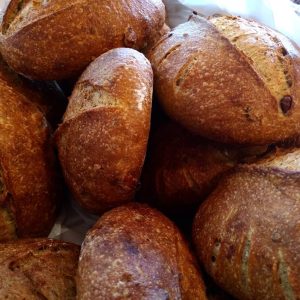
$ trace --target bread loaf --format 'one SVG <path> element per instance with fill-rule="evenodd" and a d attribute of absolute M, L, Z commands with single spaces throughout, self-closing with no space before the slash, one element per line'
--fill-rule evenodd
<path fill-rule="evenodd" d="M 89 232 L 82 247 L 79 263 L 77 281 L 78 299 L 84 300 L 101 299 L 153 299 L 158 300 L 167 299 L 171 300 L 180 299 L 195 299 L 199 300 L 206 299 L 204 286 L 194 259 L 176 226 L 159 212 L 144 205 L 135 203 L 117 208 L 103 215 L 93 228 Z"/>
<path fill-rule="evenodd" d="M 180 25 L 162 38 L 148 55 L 154 69 L 156 91 L 161 103 L 168 114 L 188 129 L 198 134 L 214 140 L 231 143 L 246 144 L 268 144 L 298 135 L 300 127 L 300 54 L 299 47 L 287 38 L 276 32 L 262 25 L 237 17 L 221 16 L 207 20 L 194 15 L 189 22 Z"/>
<path fill-rule="evenodd" d="M 4 244 L 0 244 L 0 299 L 16 300 L 20 299 L 33 300 L 47 299 L 52 300 L 76 300 L 76 295 L 75 276 L 77 268 L 80 247 L 75 245 L 54 240 L 40 239 L 35 240 L 24 240 L 13 243 Z"/>
<path fill-rule="evenodd" d="M 26 1 L 12 0 L 9 5 L 4 16 L 2 27 L 2 41 L 0 45 L 1 51 L 5 59 L 14 70 L 28 77 L 41 80 L 56 80 L 71 77 L 77 75 L 94 59 L 108 50 L 119 47 L 126 47 L 141 49 L 152 43 L 157 33 L 163 26 L 165 19 L 165 9 L 161 0 L 133 0 L 129 2 L 124 0 L 76 0 L 69 1 L 61 0 L 41 1 L 32 0 Z"/>
<path fill-rule="evenodd" d="M 247 148 L 229 146 L 211 142 L 200 137 L 196 136 L 174 123 L 169 123 L 158 128 L 156 133 L 153 138 L 144 169 L 142 175 L 140 197 L 147 200 L 167 213 L 176 214 L 183 214 L 195 210 L 204 199 L 214 188 L 219 179 L 224 173 L 232 168 L 240 161 L 252 159 L 264 153 L 269 148 L 266 146 Z"/>
<path fill-rule="evenodd" d="M 300 149 L 288 150 L 279 150 L 270 157 L 258 163 L 241 166 L 221 181 L 216 189 L 201 206 L 195 218 L 193 232 L 194 242 L 197 249 L 198 256 L 208 272 L 219 285 L 239 299 L 299 299 L 300 295 L 300 217 Z"/>
<path fill-rule="evenodd" d="M 149 132 L 151 109 L 153 76 L 150 64 L 142 54 L 133 49 L 119 48 L 110 51 L 101 56 L 92 63 L 83 74 L 77 83 L 70 99 L 69 105 L 65 114 L 63 123 L 59 128 L 56 134 L 56 139 L 60 160 L 66 180 L 73 195 L 84 208 L 94 213 L 101 213 L 111 208 L 132 200 L 138 183 L 145 156 Z"/>
<path fill-rule="evenodd" d="M 57 176 L 56 163 L 52 146 L 50 140 L 50 131 L 46 119 L 34 102 L 39 102 L 39 94 L 15 82 L 10 81 L 8 76 L 5 75 L 4 69 L 0 66 L 0 160 L 0 242 L 21 237 L 31 237 L 46 236 L 49 232 L 54 222 L 55 216 L 56 205 L 61 196 L 61 188 Z"/>

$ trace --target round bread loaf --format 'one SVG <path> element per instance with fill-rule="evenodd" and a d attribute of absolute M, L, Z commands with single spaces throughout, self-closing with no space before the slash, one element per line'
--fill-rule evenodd
<path fill-rule="evenodd" d="M 11 67 L 16 71 L 28 77 L 41 80 L 56 80 L 71 77 L 77 75 L 94 59 L 108 50 L 119 47 L 126 47 L 141 49 L 152 43 L 159 30 L 163 27 L 165 19 L 165 8 L 161 0 L 133 0 L 129 2 L 124 0 L 74 0 L 70 1 L 60 0 L 45 1 L 41 0 L 12 0 L 5 12 L 2 27 L 2 34 L 0 46 L 2 54 Z"/>
<path fill-rule="evenodd" d="M 141 189 L 139 197 L 147 200 L 167 213 L 176 214 L 185 214 L 190 211 L 194 211 L 213 189 L 220 178 L 224 173 L 232 168 L 239 162 L 246 160 L 253 159 L 267 151 L 268 146 L 244 147 L 235 147 L 211 142 L 191 133 L 174 123 L 168 123 L 163 126 L 159 127 L 151 142 L 141 180 Z"/>
<path fill-rule="evenodd" d="M 195 133 L 218 141 L 242 144 L 268 144 L 298 135 L 300 128 L 300 54 L 299 47 L 287 38 L 276 32 L 262 25 L 237 17 L 221 16 L 212 18 L 208 20 L 194 15 L 189 22 L 180 25 L 162 38 L 148 55 L 154 69 L 156 91 L 161 103 L 168 114 L 184 126 Z"/>
<path fill-rule="evenodd" d="M 45 299 L 58 300 L 76 300 L 76 291 L 75 278 L 77 267 L 80 247 L 76 245 L 48 239 L 38 239 L 34 240 L 21 240 L 17 242 L 4 244 L 0 244 L 0 299 L 16 300 L 18 299 L 35 300 Z"/>
<path fill-rule="evenodd" d="M 281 150 L 259 163 L 241 166 L 221 181 L 216 189 L 200 207 L 194 222 L 193 237 L 199 258 L 205 267 L 207 271 L 220 286 L 239 299 L 290 299 L 299 299 L 300 295 L 300 167 L 300 149 L 295 149 L 288 152 Z"/>
<path fill-rule="evenodd" d="M 92 213 L 100 213 L 133 199 L 144 161 L 149 133 L 151 111 L 153 83 L 153 76 L 150 64 L 143 55 L 135 50 L 126 48 L 118 48 L 109 51 L 94 61 L 83 74 L 77 83 L 70 99 L 63 123 L 59 128 L 56 134 L 56 139 L 60 160 L 66 180 L 72 193 L 82 206 Z"/>
<path fill-rule="evenodd" d="M 55 217 L 56 205 L 61 196 L 61 189 L 56 168 L 57 167 L 53 149 L 50 140 L 50 132 L 47 121 L 42 113 L 34 102 L 39 102 L 39 94 L 15 82 L 7 81 L 8 77 L 3 75 L 5 74 L 0 66 L 0 147 L 0 241 L 4 241 L 17 238 L 47 236 L 54 222 Z"/>
<path fill-rule="evenodd" d="M 153 299 L 157 300 L 194 299 L 200 300 L 206 299 L 204 286 L 194 258 L 191 254 L 185 241 L 174 224 L 159 212 L 141 204 L 133 203 L 126 206 L 117 208 L 103 215 L 93 228 L 89 232 L 83 244 L 80 257 L 77 280 L 78 299 L 84 300 L 103 299 L 137 299 L 144 300 Z"/>

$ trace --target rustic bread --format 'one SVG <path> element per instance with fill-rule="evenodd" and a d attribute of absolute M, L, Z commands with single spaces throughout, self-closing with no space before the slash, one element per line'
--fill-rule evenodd
<path fill-rule="evenodd" d="M 219 285 L 239 299 L 299 299 L 300 295 L 300 217 L 300 148 L 292 150 L 279 150 L 269 157 L 258 163 L 241 166 L 221 181 L 216 189 L 201 206 L 195 218 L 193 232 L 194 242 L 200 259 L 207 271 Z"/>
<path fill-rule="evenodd" d="M 212 18 L 208 20 L 194 15 L 190 21 L 177 27 L 162 38 L 153 51 L 148 54 L 154 70 L 156 90 L 161 103 L 168 114 L 191 131 L 211 139 L 224 142 L 243 144 L 267 144 L 296 136 L 300 129 L 300 52 L 298 46 L 280 34 L 262 25 L 237 17 L 224 16 Z"/>
<path fill-rule="evenodd" d="M 139 197 L 147 200 L 167 213 L 176 214 L 185 214 L 190 211 L 194 211 L 205 198 L 214 188 L 219 179 L 224 173 L 232 168 L 239 162 L 245 160 L 254 159 L 267 151 L 268 146 L 252 147 L 235 147 L 211 142 L 200 137 L 192 134 L 183 128 L 174 123 L 168 123 L 159 127 L 151 142 L 141 180 L 141 189 Z"/>
<path fill-rule="evenodd" d="M 30 0 L 26 1 L 12 0 L 5 13 L 2 26 L 1 51 L 5 59 L 14 70 L 28 77 L 43 80 L 56 80 L 78 75 L 94 59 L 108 50 L 119 47 L 126 47 L 141 49 L 152 43 L 157 33 L 163 26 L 165 19 L 165 8 L 161 0 L 133 0 L 129 2 L 124 0 L 74 0 L 70 1 L 60 0 L 43 1 Z"/>
<path fill-rule="evenodd" d="M 50 131 L 46 120 L 43 114 L 34 103 L 39 94 L 25 88 L 15 82 L 7 81 L 3 79 L 3 70 L 0 66 L 0 159 L 0 241 L 10 240 L 19 237 L 31 237 L 46 236 L 49 232 L 54 222 L 55 216 L 56 204 L 61 196 L 61 187 L 58 178 L 56 168 L 56 162 L 50 139 Z"/>
<path fill-rule="evenodd" d="M 73 195 L 84 208 L 94 213 L 101 213 L 111 208 L 132 200 L 138 183 L 145 156 L 149 132 L 151 111 L 153 76 L 150 64 L 143 55 L 135 50 L 126 48 L 118 48 L 110 51 L 101 56 L 92 63 L 83 74 L 77 83 L 74 90 L 64 117 L 64 121 L 56 133 L 56 139 L 60 160 L 67 183 Z"/>
<path fill-rule="evenodd" d="M 132 203 L 126 206 L 117 208 L 103 215 L 93 228 L 89 231 L 82 247 L 79 263 L 77 281 L 78 299 L 84 300 L 101 299 L 152 299 L 159 300 L 167 299 L 171 300 L 180 299 L 196 300 L 206 299 L 204 285 L 197 268 L 196 263 L 180 233 L 173 223 L 157 211 L 141 204 Z"/>
<path fill-rule="evenodd" d="M 43 239 L 35 240 L 22 240 L 14 243 L 0 244 L 0 299 L 17 300 L 21 299 L 32 300 L 38 300 L 42 299 L 55 300 L 76 300 L 76 294 L 75 278 L 77 267 L 80 247 L 76 245 L 53 240 Z"/>

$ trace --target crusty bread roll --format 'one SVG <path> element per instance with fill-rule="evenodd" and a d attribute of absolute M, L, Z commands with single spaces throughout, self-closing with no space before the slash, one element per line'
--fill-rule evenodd
<path fill-rule="evenodd" d="M 101 56 L 92 63 L 83 74 L 77 83 L 74 90 L 64 117 L 64 121 L 56 133 L 56 139 L 60 160 L 66 180 L 72 193 L 82 206 L 92 213 L 101 213 L 111 208 L 132 200 L 138 183 L 145 156 L 149 132 L 151 111 L 153 75 L 150 63 L 143 55 L 135 50 L 126 48 L 118 48 L 110 51 Z"/>
<path fill-rule="evenodd" d="M 19 237 L 31 237 L 46 236 L 49 232 L 54 222 L 56 205 L 61 196 L 61 189 L 56 170 L 56 162 L 50 139 L 50 131 L 46 119 L 34 102 L 39 102 L 40 95 L 32 90 L 15 82 L 10 81 L 4 74 L 0 64 L 0 144 L 0 241 L 10 240 Z"/>
<path fill-rule="evenodd" d="M 31 78 L 43 80 L 57 80 L 77 75 L 94 59 L 108 50 L 119 47 L 128 47 L 138 49 L 144 48 L 153 41 L 157 33 L 163 26 L 165 19 L 165 7 L 161 0 L 133 0 L 129 2 L 124 0 L 74 0 L 70 1 L 60 0 L 42 1 L 30 0 L 26 1 L 12 0 L 5 13 L 2 26 L 1 51 L 8 64 L 19 73 Z"/>
<path fill-rule="evenodd" d="M 188 129 L 198 134 L 214 140 L 231 143 L 246 144 L 268 144 L 298 135 L 300 128 L 300 55 L 299 47 L 287 38 L 276 32 L 262 25 L 237 17 L 224 16 L 212 18 L 209 21 L 194 15 L 189 22 L 180 25 L 162 38 L 153 51 L 148 54 L 154 70 L 156 90 L 161 103 L 168 114 Z"/>
<path fill-rule="evenodd" d="M 167 299 L 171 300 L 180 299 L 195 299 L 199 300 L 206 299 L 204 285 L 197 268 L 196 263 L 180 233 L 173 223 L 157 211 L 141 204 L 134 203 L 117 208 L 103 215 L 93 228 L 89 231 L 82 247 L 79 263 L 77 281 L 78 299 L 83 300 L 106 299 L 135 299 L 144 300 L 153 299 L 158 300 Z"/>
<path fill-rule="evenodd" d="M 200 259 L 208 272 L 219 285 L 239 299 L 299 299 L 300 295 L 300 195 L 300 148 L 292 150 L 279 150 L 270 157 L 258 163 L 238 167 L 236 171 L 224 178 L 219 184 L 217 188 L 200 207 L 195 219 L 193 231 L 194 242 Z"/>
<path fill-rule="evenodd" d="M 76 291 L 75 278 L 77 267 L 80 247 L 76 245 L 53 240 L 43 239 L 35 240 L 21 240 L 14 243 L 0 244 L 0 299 L 16 300 L 20 299 L 33 300 L 49 299 L 50 300 L 76 300 Z"/>
<path fill-rule="evenodd" d="M 147 200 L 167 213 L 176 214 L 185 214 L 197 208 L 198 206 L 213 189 L 220 178 L 224 173 L 232 168 L 239 162 L 245 160 L 254 159 L 267 151 L 268 146 L 246 147 L 235 147 L 211 142 L 191 133 L 174 123 L 170 122 L 158 128 L 156 133 L 151 141 L 141 181 L 141 190 L 138 197 Z"/>

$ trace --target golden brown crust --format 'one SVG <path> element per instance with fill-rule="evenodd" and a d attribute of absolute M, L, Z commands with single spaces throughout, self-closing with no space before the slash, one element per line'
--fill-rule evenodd
<path fill-rule="evenodd" d="M 263 154 L 269 147 L 244 148 L 227 145 L 217 144 L 194 135 L 174 123 L 169 123 L 159 128 L 150 145 L 144 169 L 142 175 L 140 197 L 154 204 L 167 213 L 177 214 L 186 213 L 197 208 L 201 201 L 211 192 L 222 175 L 243 160 L 253 158 Z"/>
<path fill-rule="evenodd" d="M 110 51 L 96 59 L 87 69 L 77 83 L 70 100 L 68 108 L 64 117 L 64 122 L 57 131 L 56 136 L 60 159 L 66 180 L 74 196 L 82 206 L 94 213 L 100 213 L 111 208 L 132 200 L 140 175 L 145 156 L 149 132 L 151 109 L 153 76 L 150 64 L 142 54 L 132 49 L 121 48 Z"/>
<path fill-rule="evenodd" d="M 78 298 L 83 300 L 96 299 L 186 299 L 206 299 L 204 286 L 197 268 L 196 263 L 180 233 L 173 223 L 157 211 L 141 204 L 132 203 L 126 206 L 117 208 L 103 215 L 94 227 L 89 232 L 83 245 L 80 258 L 77 281 Z"/>
<path fill-rule="evenodd" d="M 34 300 L 45 299 L 58 300 L 62 299 L 69 300 L 75 300 L 76 296 L 75 276 L 77 268 L 80 247 L 76 245 L 48 239 L 37 239 L 33 240 L 21 240 L 17 242 L 4 244 L 0 244 L 0 298 L 12 300 L 19 299 Z"/>
<path fill-rule="evenodd" d="M 0 129 L 1 133 L 0 140 L 0 159 L 1 183 L 2 187 L 0 197 L 1 215 L 2 227 L 9 231 L 10 238 L 23 237 L 34 237 L 47 235 L 53 225 L 55 216 L 56 204 L 61 194 L 60 184 L 58 184 L 53 148 L 50 142 L 50 131 L 47 122 L 42 113 L 33 102 L 27 98 L 28 94 L 22 92 L 22 88 L 15 88 L 14 84 L 10 85 L 0 77 Z M 0 240 L 6 240 L 9 236 L 2 235 L 2 231 Z"/>
<path fill-rule="evenodd" d="M 152 43 L 157 33 L 163 26 L 165 18 L 165 9 L 161 0 L 132 0 L 129 5 L 127 0 L 112 1 L 108 0 L 74 0 L 70 1 L 58 0 L 52 0 L 47 2 L 30 0 L 13 0 L 5 13 L 2 32 L 1 51 L 6 60 L 16 71 L 29 77 L 44 80 L 54 80 L 66 78 L 77 75 L 94 59 L 108 50 L 119 47 L 126 47 L 141 49 Z"/>
<path fill-rule="evenodd" d="M 298 135 L 300 127 L 300 84 L 300 55 L 299 48 L 285 37 L 271 30 L 266 29 L 274 41 L 274 51 L 287 68 L 290 94 L 279 100 L 271 93 L 266 84 L 250 63 L 250 59 L 232 43 L 210 22 L 202 18 L 194 16 L 190 21 L 177 27 L 157 43 L 155 48 L 148 56 L 154 69 L 156 91 L 163 106 L 169 115 L 190 130 L 209 138 L 228 143 L 259 144 L 267 144 Z M 260 26 L 262 32 L 257 31 L 256 35 L 257 43 L 263 43 L 264 26 Z M 254 23 L 244 21 L 246 27 Z M 277 83 L 285 85 L 286 81 Z"/>
<path fill-rule="evenodd" d="M 288 151 L 278 151 L 270 157 L 256 164 L 239 166 L 236 171 L 222 180 L 217 188 L 201 206 L 195 218 L 193 231 L 194 241 L 199 257 L 210 275 L 214 278 L 216 282 L 239 299 L 298 299 L 300 294 L 300 283 L 299 279 L 300 269 L 300 237 L 299 233 L 300 195 L 300 149 L 296 149 Z"/>

